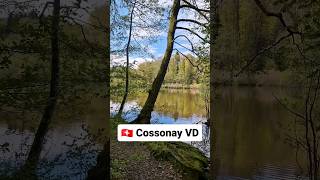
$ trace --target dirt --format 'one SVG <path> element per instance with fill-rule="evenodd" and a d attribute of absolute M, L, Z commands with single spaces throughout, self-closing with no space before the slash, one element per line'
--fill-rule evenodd
<path fill-rule="evenodd" d="M 112 137 L 111 144 L 111 149 L 112 171 L 112 179 L 116 179 L 149 180 L 157 179 L 162 180 L 177 180 L 182 179 L 182 172 L 176 168 L 168 161 L 160 160 L 154 158 L 147 147 L 143 143 L 135 142 L 117 142 L 116 137 Z"/>

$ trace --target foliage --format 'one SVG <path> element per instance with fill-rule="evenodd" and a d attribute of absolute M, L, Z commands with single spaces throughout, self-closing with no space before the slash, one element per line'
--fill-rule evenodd
<path fill-rule="evenodd" d="M 16 84 L 22 83 L 41 82 L 48 82 L 49 78 L 50 62 L 50 53 L 51 15 L 46 15 L 39 17 L 40 11 L 37 5 L 31 6 L 30 9 L 25 10 L 26 13 L 18 12 L 13 11 L 7 19 L 1 19 L 1 21 L 7 21 L 5 25 L 0 26 L 0 66 L 1 70 L 0 77 L 3 86 L 11 85 L 10 82 L 14 79 Z M 105 23 L 99 25 L 98 19 L 104 20 L 105 15 L 103 6 L 90 11 L 88 23 L 79 22 L 77 18 L 80 12 L 74 8 L 71 16 L 69 10 L 62 10 L 60 30 L 61 79 L 65 81 L 79 81 L 83 80 L 92 81 L 101 81 L 105 80 L 105 75 L 101 73 L 105 66 L 103 61 L 99 60 L 105 55 L 102 50 L 104 47 L 104 36 L 103 27 Z"/>
<path fill-rule="evenodd" d="M 205 77 L 204 73 L 198 72 L 196 67 L 192 66 L 188 59 L 178 54 L 176 54 L 171 60 L 169 64 L 168 71 L 165 77 L 164 86 L 167 84 L 177 84 L 189 86 L 193 84 L 199 84 L 205 82 Z M 161 62 L 160 60 L 150 61 L 139 64 L 137 68 L 130 68 L 130 81 L 132 85 L 131 88 L 143 87 L 144 89 L 148 89 L 153 81 L 159 68 Z M 123 82 L 124 77 L 123 72 L 124 74 L 124 68 L 118 66 L 116 67 L 112 67 L 111 77 L 111 81 L 112 89 L 117 89 L 117 87 L 121 87 Z M 188 57 L 191 61 L 195 61 L 195 57 L 188 55 Z"/>

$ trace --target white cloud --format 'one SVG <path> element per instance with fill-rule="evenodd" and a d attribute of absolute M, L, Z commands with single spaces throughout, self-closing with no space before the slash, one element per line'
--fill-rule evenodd
<path fill-rule="evenodd" d="M 159 3 L 162 7 L 167 8 L 171 7 L 173 3 L 173 0 L 159 0 Z"/>
<path fill-rule="evenodd" d="M 133 57 L 129 57 L 129 63 L 134 67 L 132 68 L 137 68 L 139 64 L 143 63 L 144 62 L 151 61 L 155 60 L 151 58 Z M 126 65 L 126 56 L 112 55 L 111 56 L 111 67 L 119 65 L 124 65 L 122 66 Z"/>

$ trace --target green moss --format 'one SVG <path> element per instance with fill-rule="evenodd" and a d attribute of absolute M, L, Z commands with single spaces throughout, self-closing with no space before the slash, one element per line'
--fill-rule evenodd
<path fill-rule="evenodd" d="M 206 156 L 200 151 L 194 147 L 188 144 L 180 142 L 153 142 L 151 143 L 145 143 L 149 148 L 151 152 L 156 158 L 168 160 L 173 162 L 181 166 L 185 169 L 193 171 L 196 171 L 200 173 L 204 173 L 204 169 L 208 166 L 208 160 Z"/>
<path fill-rule="evenodd" d="M 128 161 L 121 160 L 115 159 L 113 159 L 111 163 L 111 173 L 112 179 L 122 179 L 123 177 L 124 172 L 123 172 L 126 167 L 128 163 Z"/>
<path fill-rule="evenodd" d="M 131 155 L 129 158 L 129 160 L 136 161 L 142 161 L 146 159 L 146 158 L 143 154 L 138 153 Z"/>

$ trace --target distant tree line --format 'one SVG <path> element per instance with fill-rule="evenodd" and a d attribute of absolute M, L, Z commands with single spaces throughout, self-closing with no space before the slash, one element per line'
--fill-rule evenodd
<path fill-rule="evenodd" d="M 198 69 L 192 65 L 189 61 L 188 59 L 192 60 L 196 58 L 195 57 L 189 54 L 187 60 L 187 58 L 180 55 L 180 54 L 176 53 L 171 59 L 168 68 L 167 73 L 165 77 L 164 84 L 173 84 L 171 83 L 178 84 L 188 85 L 202 83 L 204 79 L 203 80 L 204 75 L 200 72 L 196 70 Z M 155 76 L 158 70 L 160 61 L 154 61 L 150 62 L 146 62 L 139 64 L 137 70 L 145 79 L 148 83 L 151 83 Z"/>

